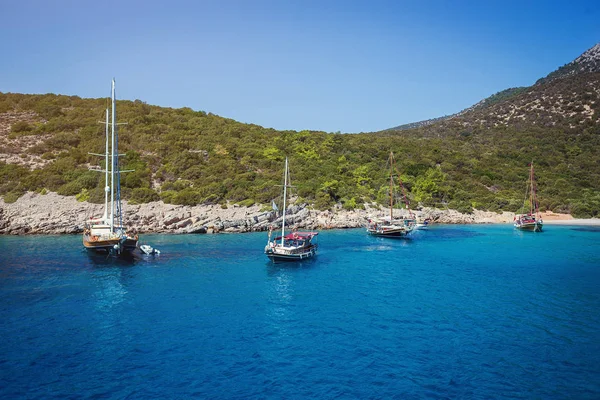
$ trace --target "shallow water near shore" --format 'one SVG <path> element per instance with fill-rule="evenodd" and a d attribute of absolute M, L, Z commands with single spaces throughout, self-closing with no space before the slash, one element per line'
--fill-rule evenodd
<path fill-rule="evenodd" d="M 416 232 L 409 241 L 370 237 L 361 229 L 322 231 L 318 240 L 320 247 L 318 258 L 295 264 L 271 264 L 263 254 L 267 233 L 220 235 L 144 235 L 141 242 L 153 245 L 163 253 L 157 257 L 136 255 L 132 260 L 121 260 L 89 255 L 82 249 L 80 236 L 52 236 L 0 237 L 0 398 L 37 398 L 103 397 L 110 398 L 520 398 L 600 398 L 600 229 L 591 227 L 547 226 L 544 233 L 516 232 L 511 225 L 439 226 Z"/>

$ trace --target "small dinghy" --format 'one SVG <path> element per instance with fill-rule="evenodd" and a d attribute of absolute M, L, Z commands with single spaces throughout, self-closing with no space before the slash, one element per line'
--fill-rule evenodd
<path fill-rule="evenodd" d="M 142 251 L 144 254 L 149 255 L 159 255 L 160 253 L 160 251 L 159 250 L 152 247 L 149 245 L 145 244 L 139 246 L 141 252 Z"/>

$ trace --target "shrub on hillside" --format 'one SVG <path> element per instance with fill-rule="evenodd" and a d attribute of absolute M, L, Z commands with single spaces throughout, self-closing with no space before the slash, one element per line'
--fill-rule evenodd
<path fill-rule="evenodd" d="M 89 191 L 85 188 L 84 188 L 76 195 L 75 196 L 76 200 L 79 202 L 87 201 L 89 198 Z"/>
<path fill-rule="evenodd" d="M 472 214 L 473 210 L 473 208 L 469 202 L 460 200 L 454 200 L 449 202 L 448 207 L 449 209 L 453 209 L 464 214 Z"/>
<path fill-rule="evenodd" d="M 8 204 L 16 202 L 23 194 L 24 193 L 11 191 L 11 192 L 6 193 L 3 197 L 4 202 Z"/>
<path fill-rule="evenodd" d="M 244 207 L 249 207 L 255 204 L 255 200 L 253 199 L 248 199 L 240 201 L 237 204 Z"/>
<path fill-rule="evenodd" d="M 149 188 L 136 188 L 131 192 L 131 196 L 128 200 L 134 203 L 139 204 L 151 202 L 160 200 L 160 195 L 155 191 Z"/>
<path fill-rule="evenodd" d="M 33 131 L 34 127 L 27 122 L 25 121 L 19 121 L 14 123 L 11 127 L 11 132 L 13 133 L 17 133 L 21 134 L 26 133 Z"/>
<path fill-rule="evenodd" d="M 105 200 L 105 191 L 101 188 L 95 188 L 88 190 L 88 196 L 87 201 L 88 203 L 99 204 L 103 204 Z"/>
<path fill-rule="evenodd" d="M 353 210 L 357 208 L 357 203 L 355 198 L 354 197 L 349 200 L 346 200 L 342 199 L 342 205 L 344 209 L 349 210 Z"/>

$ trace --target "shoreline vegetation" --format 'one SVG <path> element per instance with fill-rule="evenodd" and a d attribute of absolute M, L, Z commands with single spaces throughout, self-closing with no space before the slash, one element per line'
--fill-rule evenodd
<path fill-rule="evenodd" d="M 541 209 L 583 218 L 600 218 L 600 165 L 595 160 L 600 159 L 600 77 L 595 48 L 585 53 L 592 69 L 575 68 L 583 73 L 568 73 L 560 79 L 551 79 L 525 89 L 515 88 L 501 92 L 449 118 L 407 129 L 355 133 L 279 130 L 240 122 L 200 110 L 154 106 L 137 99 L 117 101 L 120 121 L 129 123 L 119 129 L 120 168 L 129 172 L 121 177 L 121 199 L 137 204 L 154 204 L 155 210 L 180 210 L 157 202 L 191 207 L 192 221 L 178 221 L 189 225 L 163 228 L 162 221 L 143 221 L 150 230 L 177 231 L 202 222 L 193 220 L 200 215 L 211 223 L 209 212 L 194 206 L 198 204 L 219 204 L 210 210 L 216 215 L 216 207 L 235 208 L 234 204 L 246 206 L 262 204 L 261 212 L 279 195 L 283 160 L 287 157 L 294 173 L 292 177 L 298 204 L 307 203 L 319 210 L 335 210 L 334 216 L 319 212 L 311 224 L 328 227 L 331 219 L 339 227 L 353 226 L 343 219 L 339 204 L 344 210 L 363 209 L 364 204 L 383 204 L 387 202 L 389 176 L 385 161 L 391 151 L 402 156 L 395 159 L 399 179 L 406 190 L 410 204 L 443 208 L 436 215 L 450 223 L 494 222 L 499 216 L 481 214 L 474 210 L 518 212 L 524 205 L 523 191 L 530 163 L 536 163 L 537 192 Z M 52 192 L 97 204 L 103 202 L 106 184 L 98 172 L 107 162 L 94 156 L 105 148 L 105 128 L 96 122 L 105 114 L 106 98 L 84 99 L 77 96 L 0 93 L 0 195 L 6 203 L 12 203 L 31 192 L 41 193 Z M 251 221 L 251 225 L 238 229 L 260 229 L 265 226 Z M 247 212 L 263 219 L 253 208 Z M 463 214 L 451 214 L 445 207 Z M 230 221 L 227 213 L 221 220 Z"/>
<path fill-rule="evenodd" d="M 280 226 L 282 218 L 265 205 L 254 205 L 248 207 L 230 204 L 225 209 L 220 205 L 199 205 L 195 206 L 173 205 L 159 201 L 135 205 L 124 202 L 125 225 L 141 233 L 165 233 L 182 234 L 205 233 L 236 233 L 266 231 L 271 226 Z M 82 232 L 85 220 L 102 215 L 103 205 L 77 201 L 75 197 L 61 195 L 51 192 L 44 194 L 28 192 L 13 203 L 6 203 L 0 199 L 0 234 L 9 235 L 52 234 L 74 234 Z M 340 208 L 327 211 L 314 210 L 309 205 L 289 206 L 286 221 L 292 229 L 340 229 L 364 227 L 368 218 L 386 215 L 386 209 L 373 205 L 365 204 L 365 208 L 350 211 Z M 420 219 L 429 219 L 435 224 L 507 224 L 512 223 L 515 213 L 509 212 L 500 213 L 475 210 L 470 214 L 464 214 L 455 210 L 424 207 L 413 212 Z M 600 219 L 575 219 L 571 215 L 547 212 L 541 214 L 545 224 L 600 226 Z M 408 211 L 400 208 L 397 215 L 408 215 Z"/>

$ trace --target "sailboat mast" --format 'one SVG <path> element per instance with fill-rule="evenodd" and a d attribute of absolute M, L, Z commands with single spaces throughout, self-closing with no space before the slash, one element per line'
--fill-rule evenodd
<path fill-rule="evenodd" d="M 111 95 L 112 105 L 112 109 L 111 116 L 112 120 L 111 127 L 111 188 L 111 214 L 110 223 L 111 233 L 114 233 L 114 216 L 115 212 L 114 201 L 114 183 L 115 175 L 114 177 L 115 165 L 115 153 L 114 149 L 115 143 L 115 128 L 116 124 L 115 117 L 115 82 L 113 78 L 112 83 Z"/>
<path fill-rule="evenodd" d="M 109 187 L 108 189 L 109 178 L 108 173 L 109 169 L 109 109 L 107 106 L 106 110 L 105 123 L 105 137 L 106 141 L 105 146 L 105 186 L 104 190 L 105 194 L 105 198 L 103 223 L 106 223 L 108 216 L 108 195 Z"/>
<path fill-rule="evenodd" d="M 281 246 L 285 245 L 284 244 L 285 228 L 286 206 L 287 185 L 288 171 L 288 161 L 287 156 L 285 161 L 284 182 L 284 186 L 283 207 L 283 214 L 282 223 L 281 242 Z"/>
<path fill-rule="evenodd" d="M 392 223 L 393 219 L 393 152 L 390 152 L 390 203 L 390 223 Z"/>
<path fill-rule="evenodd" d="M 534 191 L 535 191 L 534 187 L 533 174 L 533 162 L 532 160 L 530 171 L 530 191 L 530 214 L 533 215 L 534 207 L 534 203 L 535 195 Z"/>
<path fill-rule="evenodd" d="M 531 174 L 532 194 L 532 208 L 536 215 L 539 213 L 538 203 L 537 198 L 537 190 L 535 182 L 534 169 L 533 162 L 532 160 L 531 169 Z"/>
<path fill-rule="evenodd" d="M 116 176 L 115 180 L 116 184 L 115 189 L 115 216 L 117 219 L 117 224 L 122 234 L 123 223 L 122 219 L 123 217 L 121 203 L 121 196 L 120 175 L 121 173 L 119 161 L 119 134 L 116 109 L 116 94 L 115 96 L 113 117 L 115 121 L 115 125 L 114 130 L 115 133 L 114 138 L 114 144 L 113 151 L 115 159 L 115 172 Z M 114 77 L 113 79 L 113 87 L 114 85 Z"/>

